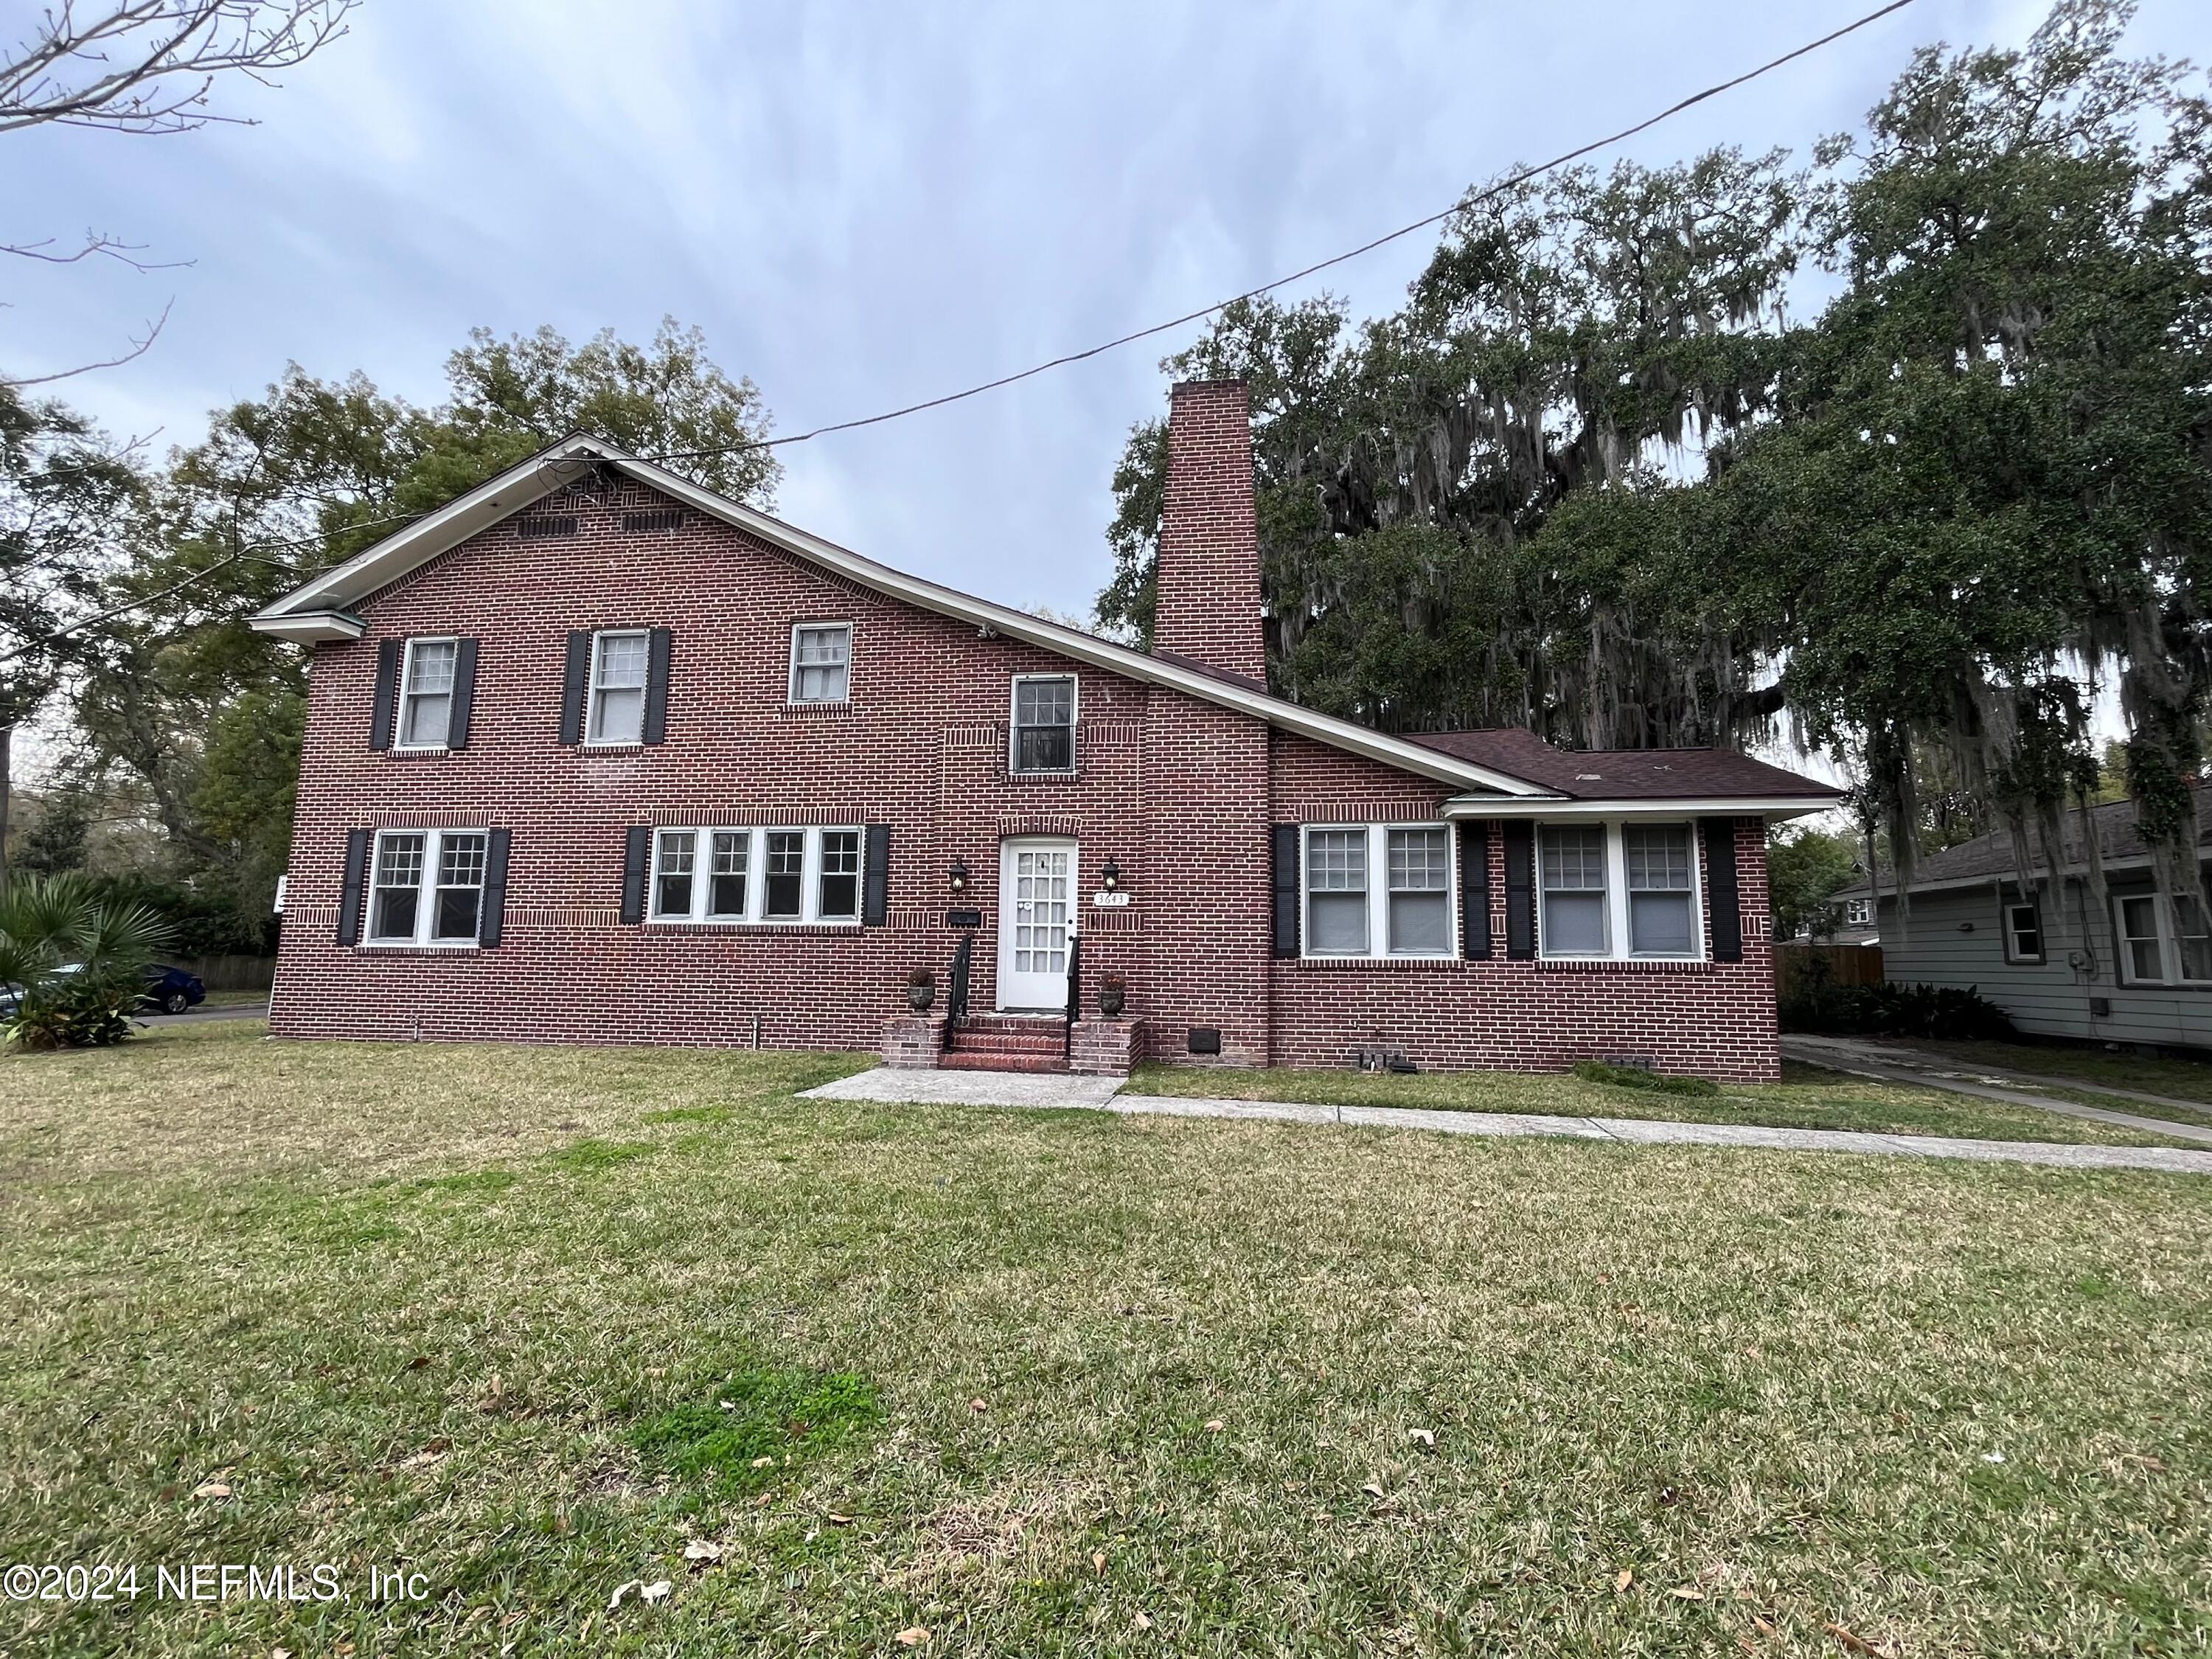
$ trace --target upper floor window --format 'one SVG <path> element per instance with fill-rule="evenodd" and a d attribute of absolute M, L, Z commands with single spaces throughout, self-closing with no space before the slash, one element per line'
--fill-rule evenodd
<path fill-rule="evenodd" d="M 642 741 L 649 654 L 648 632 L 640 629 L 598 633 L 593 639 L 586 739 L 593 744 L 635 744 Z"/>
<path fill-rule="evenodd" d="M 2025 902 L 2008 902 L 2002 906 L 2002 931 L 2005 961 L 2019 963 L 2040 963 L 2045 959 L 2039 902 L 2032 898 Z"/>
<path fill-rule="evenodd" d="M 398 746 L 412 749 L 443 748 L 448 742 L 459 641 L 451 638 L 411 639 L 406 643 Z"/>
<path fill-rule="evenodd" d="M 650 884 L 650 916 L 653 921 L 714 922 L 856 922 L 860 920 L 863 832 L 850 827 L 818 829 L 736 828 L 665 828 L 654 836 Z"/>
<path fill-rule="evenodd" d="M 459 945 L 477 943 L 481 924 L 488 837 L 483 830 L 382 831 L 377 836 L 373 866 L 368 941 L 373 944 Z"/>
<path fill-rule="evenodd" d="M 1306 955 L 1321 957 L 1449 956 L 1453 951 L 1451 836 L 1445 826 L 1360 825 L 1308 828 L 1303 839 Z"/>
<path fill-rule="evenodd" d="M 2115 900 L 2122 977 L 2126 982 L 2156 984 L 2212 982 L 2212 925 L 2203 901 L 2189 896 L 2177 896 L 2171 910 L 2154 894 L 2121 896 Z"/>
<path fill-rule="evenodd" d="M 835 703 L 848 700 L 852 626 L 848 623 L 799 624 L 793 631 L 788 696 L 793 703 Z"/>
<path fill-rule="evenodd" d="M 1012 734 L 1012 770 L 1018 774 L 1073 772 L 1075 769 L 1074 744 L 1078 682 L 1073 675 L 1016 676 Z"/>
<path fill-rule="evenodd" d="M 1844 917 L 1845 925 L 1855 927 L 1873 926 L 1874 921 L 1874 902 L 1870 899 L 1851 899 L 1844 901 Z"/>
<path fill-rule="evenodd" d="M 1538 825 L 1539 947 L 1547 958 L 1696 960 L 1703 955 L 1696 843 L 1688 823 L 1583 823 Z"/>

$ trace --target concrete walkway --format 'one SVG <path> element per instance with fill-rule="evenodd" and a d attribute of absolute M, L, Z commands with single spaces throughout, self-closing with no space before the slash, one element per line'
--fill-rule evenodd
<path fill-rule="evenodd" d="M 2212 1146 L 2212 1126 L 2157 1118 L 2057 1098 L 2035 1090 L 2063 1088 L 2112 1095 L 2198 1111 L 2212 1110 L 2202 1103 L 2099 1087 L 2077 1081 L 1968 1067 L 1946 1057 L 1860 1039 L 1791 1034 L 1780 1040 L 1786 1058 L 1890 1083 L 1941 1090 Z"/>
<path fill-rule="evenodd" d="M 2082 1169 L 2135 1169 L 2212 1176 L 2212 1152 L 2166 1148 L 2015 1142 L 1678 1121 L 1502 1114 L 1118 1094 L 1124 1079 L 877 1068 L 809 1091 L 800 1097 L 925 1103 L 1096 1109 L 1119 1115 L 1285 1121 L 1304 1124 L 1401 1129 L 1487 1137 L 1559 1137 L 1635 1145 L 1691 1145 L 2044 1164 Z"/>

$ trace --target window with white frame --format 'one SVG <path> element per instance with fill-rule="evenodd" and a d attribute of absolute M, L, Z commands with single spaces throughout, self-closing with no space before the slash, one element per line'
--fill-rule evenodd
<path fill-rule="evenodd" d="M 623 744 L 641 743 L 648 672 L 648 634 L 645 629 L 603 632 L 594 636 L 586 737 L 593 744 Z"/>
<path fill-rule="evenodd" d="M 1548 823 L 1537 825 L 1538 945 L 1546 958 L 1701 960 L 1704 950 L 1698 866 L 1694 827 L 1687 823 Z"/>
<path fill-rule="evenodd" d="M 1443 825 L 1313 826 L 1304 830 L 1303 848 L 1304 951 L 1310 957 L 1449 957 L 1455 948 L 1452 908 L 1455 877 L 1449 830 Z"/>
<path fill-rule="evenodd" d="M 398 746 L 404 749 L 436 749 L 447 745 L 459 641 L 451 638 L 410 639 L 406 645 Z"/>
<path fill-rule="evenodd" d="M 702 826 L 661 829 L 654 834 L 648 915 L 654 921 L 719 923 L 803 922 L 857 925 L 860 912 L 863 839 L 859 827 L 798 829 Z"/>
<path fill-rule="evenodd" d="M 1870 899 L 1851 899 L 1844 901 L 1844 914 L 1845 925 L 1855 927 L 1872 926 L 1874 920 L 1874 902 Z"/>
<path fill-rule="evenodd" d="M 488 837 L 483 830 L 380 831 L 372 863 L 368 943 L 386 945 L 466 945 L 477 943 L 480 932 Z"/>
<path fill-rule="evenodd" d="M 804 623 L 793 628 L 789 694 L 792 703 L 840 703 L 848 700 L 851 642 L 850 623 Z"/>
<path fill-rule="evenodd" d="M 2016 963 L 2039 963 L 2045 959 L 2039 902 L 2032 898 L 2023 902 L 2008 902 L 2002 904 L 2002 934 L 2005 961 Z"/>
<path fill-rule="evenodd" d="M 2171 910 L 2153 894 L 2118 896 L 2114 902 L 2124 981 L 2138 984 L 2212 984 L 2212 922 L 2202 899 L 2178 896 Z"/>
<path fill-rule="evenodd" d="M 1017 676 L 1013 683 L 1011 769 L 1015 774 L 1064 774 L 1074 771 L 1077 682 L 1073 675 Z"/>

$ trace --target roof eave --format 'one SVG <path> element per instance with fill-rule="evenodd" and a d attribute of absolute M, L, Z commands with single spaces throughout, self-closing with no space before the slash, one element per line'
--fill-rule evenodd
<path fill-rule="evenodd" d="M 343 641 L 359 638 L 366 629 L 365 619 L 349 611 L 331 609 L 299 611 L 264 611 L 247 618 L 252 631 L 295 643 L 308 644 Z"/>
<path fill-rule="evenodd" d="M 1498 818 L 1622 817 L 1676 818 L 1692 816 L 1759 817 L 1773 823 L 1827 811 L 1843 799 L 1839 793 L 1816 797 L 1760 795 L 1663 798 L 1516 797 L 1459 796 L 1445 802 L 1443 815 L 1449 821 Z"/>

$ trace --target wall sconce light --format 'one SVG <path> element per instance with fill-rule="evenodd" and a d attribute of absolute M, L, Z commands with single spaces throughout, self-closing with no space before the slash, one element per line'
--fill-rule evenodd
<path fill-rule="evenodd" d="M 964 860 L 957 858 L 950 864 L 949 882 L 951 890 L 957 894 L 964 890 L 969 878 L 969 868 Z"/>
<path fill-rule="evenodd" d="M 1100 874 L 1101 882 L 1105 890 L 1111 892 L 1118 890 L 1121 875 L 1121 871 L 1117 862 L 1109 860 L 1102 867 Z"/>

